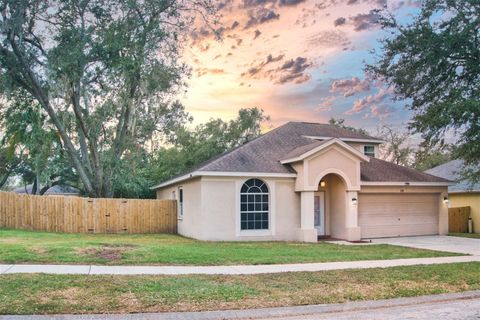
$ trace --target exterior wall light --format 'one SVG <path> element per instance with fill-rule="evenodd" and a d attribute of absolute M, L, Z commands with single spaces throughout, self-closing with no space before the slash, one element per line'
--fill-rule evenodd
<path fill-rule="evenodd" d="M 355 207 L 357 204 L 357 198 L 352 198 L 352 203 Z"/>
<path fill-rule="evenodd" d="M 449 200 L 447 196 L 446 195 L 443 199 L 444 203 L 447 204 L 449 203 Z"/>
<path fill-rule="evenodd" d="M 321 180 L 320 183 L 320 187 L 324 188 L 326 186 L 326 182 L 323 180 Z"/>

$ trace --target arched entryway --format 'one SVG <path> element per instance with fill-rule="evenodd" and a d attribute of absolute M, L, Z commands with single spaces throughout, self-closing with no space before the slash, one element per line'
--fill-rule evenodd
<path fill-rule="evenodd" d="M 298 235 L 299 241 L 312 242 L 317 241 L 318 233 L 314 220 L 315 204 L 315 195 L 319 195 L 322 179 L 325 183 L 325 229 L 324 233 L 336 238 L 355 241 L 360 239 L 360 230 L 358 223 L 357 199 L 360 188 L 360 163 L 370 159 L 357 150 L 338 139 L 332 139 L 298 156 L 282 160 L 282 164 L 290 164 L 297 174 L 295 185 L 295 191 L 300 193 L 300 227 Z"/>
<path fill-rule="evenodd" d="M 317 231 L 319 237 L 329 237 L 341 239 L 347 238 L 345 232 L 347 208 L 347 182 L 340 175 L 333 173 L 322 176 L 318 185 L 318 189 L 314 194 L 314 225 Z"/>

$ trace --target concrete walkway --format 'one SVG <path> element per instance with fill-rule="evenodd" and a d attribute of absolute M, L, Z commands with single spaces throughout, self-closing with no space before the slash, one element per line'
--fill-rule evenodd
<path fill-rule="evenodd" d="M 182 275 L 195 274 L 218 275 L 246 275 L 270 273 L 295 272 L 309 271 L 307 272 L 350 269 L 357 269 L 380 268 L 401 266 L 424 265 L 470 262 L 480 262 L 480 256 L 457 256 L 455 257 L 417 258 L 409 259 L 379 260 L 319 263 L 263 265 L 212 266 L 109 266 L 87 265 L 33 265 L 29 264 L 21 265 L 0 265 L 0 274 L 31 273 L 60 274 L 106 275 Z"/>
<path fill-rule="evenodd" d="M 257 319 L 300 320 L 312 319 L 347 320 L 361 320 L 393 320 L 416 319 L 426 320 L 435 319 L 445 319 L 458 320 L 473 319 L 478 320 L 480 316 L 480 290 L 468 292 L 383 300 L 350 302 L 339 304 L 328 304 L 256 309 L 195 312 L 140 313 L 136 314 L 109 314 L 87 315 L 24 315 L 14 316 L 8 315 L 0 316 L 0 320 L 45 320 L 49 319 L 60 320 L 214 320 Z"/>
<path fill-rule="evenodd" d="M 401 237 L 390 238 L 374 239 L 371 240 L 373 244 L 387 244 L 406 247 L 439 251 L 476 255 L 480 255 L 480 239 L 462 237 L 433 235 L 435 236 L 423 236 Z"/>

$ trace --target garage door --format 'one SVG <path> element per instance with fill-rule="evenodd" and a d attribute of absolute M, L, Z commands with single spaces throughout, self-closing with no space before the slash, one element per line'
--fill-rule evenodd
<path fill-rule="evenodd" d="M 402 236 L 425 235 L 438 234 L 438 194 L 359 194 L 359 223 L 362 238 L 372 238 Z"/>

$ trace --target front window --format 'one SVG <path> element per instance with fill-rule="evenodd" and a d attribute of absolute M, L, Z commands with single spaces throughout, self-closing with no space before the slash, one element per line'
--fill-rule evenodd
<path fill-rule="evenodd" d="M 241 212 L 241 230 L 264 230 L 269 229 L 269 192 L 266 183 L 259 179 L 250 179 L 244 183 L 241 189 L 240 214 Z"/>
<path fill-rule="evenodd" d="M 364 154 L 367 156 L 374 157 L 375 155 L 375 150 L 374 146 L 369 145 L 365 145 L 367 146 L 364 146 Z"/>

